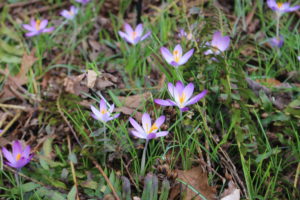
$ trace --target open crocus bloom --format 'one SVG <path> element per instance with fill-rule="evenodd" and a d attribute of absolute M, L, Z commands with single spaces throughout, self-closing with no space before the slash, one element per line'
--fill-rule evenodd
<path fill-rule="evenodd" d="M 142 117 L 142 126 L 139 125 L 134 119 L 130 117 L 129 120 L 131 124 L 131 125 L 136 129 L 132 131 L 132 134 L 137 137 L 143 139 L 147 139 L 147 140 L 159 137 L 166 136 L 168 133 L 168 131 L 164 131 L 158 132 L 158 131 L 160 127 L 164 122 L 165 120 L 165 116 L 160 116 L 152 125 L 150 116 L 148 113 L 144 113 Z"/>
<path fill-rule="evenodd" d="M 85 4 L 89 3 L 90 0 L 75 0 L 75 1 L 84 5 L 87 5 Z"/>
<path fill-rule="evenodd" d="M 111 108 L 107 109 L 107 105 L 105 101 L 102 99 L 101 98 L 100 105 L 100 110 L 98 110 L 93 106 L 91 104 L 91 109 L 93 113 L 90 115 L 95 119 L 101 121 L 104 123 L 105 123 L 118 117 L 119 117 L 120 113 L 116 114 L 113 117 L 112 115 L 113 109 L 114 111 L 114 104 L 110 105 L 110 107 Z"/>
<path fill-rule="evenodd" d="M 282 47 L 284 43 L 284 39 L 283 36 L 278 36 L 280 37 L 274 37 L 269 40 L 269 44 L 274 48 L 280 48 Z"/>
<path fill-rule="evenodd" d="M 194 90 L 194 84 L 192 83 L 190 83 L 185 87 L 181 81 L 178 81 L 175 87 L 172 83 L 168 83 L 168 90 L 174 101 L 170 99 L 165 100 L 159 99 L 155 99 L 154 102 L 162 106 L 178 106 L 181 111 L 186 111 L 188 110 L 187 106 L 191 105 L 196 103 L 207 94 L 207 90 L 205 90 L 199 94 L 193 97 L 192 97 Z"/>
<path fill-rule="evenodd" d="M 177 67 L 186 63 L 193 54 L 194 50 L 194 49 L 189 50 L 188 52 L 183 55 L 182 54 L 182 48 L 180 44 L 179 44 L 177 45 L 176 45 L 172 53 L 166 48 L 165 47 L 161 47 L 160 50 L 162 54 L 162 55 L 167 62 L 171 65 L 175 67 Z"/>
<path fill-rule="evenodd" d="M 292 12 L 298 10 L 300 7 L 300 5 L 295 6 L 291 7 L 290 5 L 291 4 L 287 2 L 287 3 L 278 2 L 278 3 L 274 0 L 268 0 L 267 3 L 270 8 L 278 13 L 279 16 L 287 12 Z"/>
<path fill-rule="evenodd" d="M 33 155 L 30 155 L 30 146 L 26 146 L 24 149 L 20 141 L 14 141 L 12 145 L 12 153 L 10 152 L 4 147 L 2 149 L 3 154 L 7 161 L 6 164 L 14 168 L 20 169 L 28 163 L 29 163 Z"/>
<path fill-rule="evenodd" d="M 41 33 L 52 32 L 54 29 L 54 27 L 46 28 L 48 24 L 48 20 L 41 20 L 43 21 L 37 20 L 35 21 L 33 18 L 30 22 L 30 24 L 23 24 L 23 28 L 29 31 L 29 32 L 25 34 L 27 36 L 25 37 L 30 37 L 41 34 Z"/>
<path fill-rule="evenodd" d="M 228 49 L 230 42 L 230 37 L 228 36 L 222 36 L 222 33 L 219 31 L 218 31 L 213 34 L 212 42 L 208 42 L 205 44 L 209 46 L 212 48 L 204 52 L 205 55 L 212 54 L 218 55 L 219 54 L 224 51 Z"/>
<path fill-rule="evenodd" d="M 71 5 L 70 10 L 63 10 L 60 14 L 67 19 L 70 20 L 74 18 L 78 12 L 78 8 L 74 7 L 76 6 L 72 6 Z"/>
<path fill-rule="evenodd" d="M 120 31 L 118 32 L 121 38 L 125 39 L 128 42 L 134 45 L 135 45 L 139 42 L 144 40 L 148 37 L 150 36 L 151 32 L 152 31 L 150 31 L 144 35 L 142 35 L 143 33 L 143 25 L 141 24 L 137 25 L 137 26 L 134 31 L 133 29 L 129 24 L 125 23 L 124 28 L 125 32 Z"/>

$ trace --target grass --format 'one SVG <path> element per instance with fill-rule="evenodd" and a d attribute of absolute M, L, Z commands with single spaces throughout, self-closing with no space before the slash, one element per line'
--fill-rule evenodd
<path fill-rule="evenodd" d="M 29 80 L 26 86 L 28 92 L 41 98 L 41 106 L 47 110 L 38 113 L 38 126 L 33 130 L 26 127 L 24 140 L 29 139 L 28 131 L 37 134 L 44 133 L 43 140 L 33 161 L 21 171 L 22 183 L 20 187 L 15 180 L 13 171 L 1 164 L 0 179 L 0 198 L 9 199 L 75 199 L 76 190 L 74 180 L 75 175 L 80 193 L 84 197 L 92 199 L 107 197 L 112 191 L 104 178 L 95 167 L 89 156 L 94 157 L 103 168 L 117 194 L 124 199 L 131 199 L 131 195 L 149 199 L 168 199 L 169 187 L 173 187 L 172 180 L 157 180 L 156 176 L 145 178 L 148 173 L 159 175 L 157 168 L 159 160 L 167 163 L 171 170 L 179 169 L 187 170 L 199 164 L 199 160 L 203 159 L 208 166 L 204 166 L 208 171 L 209 185 L 218 186 L 217 196 L 221 195 L 227 186 L 218 175 L 230 174 L 242 192 L 242 199 L 299 199 L 299 183 L 295 182 L 299 173 L 300 142 L 299 135 L 299 88 L 288 74 L 292 72 L 299 72 L 300 68 L 298 58 L 300 45 L 299 22 L 295 13 L 284 14 L 280 23 L 280 33 L 285 39 L 285 45 L 280 49 L 272 49 L 265 45 L 268 38 L 275 36 L 275 27 L 274 14 L 263 1 L 235 0 L 230 12 L 235 17 L 230 19 L 229 13 L 215 6 L 213 1 L 192 9 L 198 14 L 189 14 L 188 5 L 179 6 L 178 1 L 165 1 L 161 7 L 152 7 L 153 11 L 141 17 L 145 28 L 152 31 L 151 37 L 135 46 L 130 45 L 121 39 L 118 34 L 132 9 L 130 1 L 121 1 L 117 13 L 109 13 L 107 17 L 110 29 L 102 27 L 96 35 L 97 42 L 111 49 L 114 53 L 108 56 L 101 52 L 93 62 L 89 57 L 90 51 L 85 46 L 95 29 L 96 20 L 105 2 L 94 0 L 82 9 L 74 21 L 65 21 L 52 33 L 28 39 L 23 37 L 21 25 L 16 21 L 7 8 L 3 9 L 0 20 L 1 24 L 0 35 L 0 69 L 8 68 L 11 74 L 16 74 L 20 68 L 21 56 L 34 50 L 38 60 L 28 73 Z M 167 117 L 165 129 L 170 132 L 169 136 L 150 141 L 146 157 L 146 173 L 141 172 L 141 160 L 144 144 L 143 140 L 133 138 L 129 132 L 130 125 L 125 115 L 104 125 L 90 117 L 90 110 L 80 104 L 82 97 L 64 93 L 60 94 L 55 101 L 47 101 L 39 84 L 47 72 L 53 71 L 64 72 L 68 76 L 93 69 L 99 75 L 105 70 L 115 69 L 121 75 L 124 88 L 114 87 L 100 92 L 118 107 L 124 106 L 116 96 L 128 96 L 149 91 L 154 96 L 142 103 L 140 112 L 151 112 L 154 119 L 163 114 Z M 180 79 L 186 83 L 194 82 L 197 93 L 208 88 L 209 94 L 180 117 L 179 110 L 159 107 L 152 102 L 154 98 L 168 99 L 167 82 L 173 83 Z M 284 109 L 278 109 L 262 91 L 257 94 L 247 84 L 246 77 L 254 80 L 272 78 L 291 85 L 284 88 L 271 88 L 274 98 L 286 91 L 293 96 Z M 171 49 L 179 42 L 184 45 L 184 52 L 192 48 L 196 51 L 188 63 L 177 70 L 167 64 L 160 55 L 159 48 L 163 46 Z M 205 42 L 210 41 L 214 30 L 219 30 L 231 36 L 231 47 L 221 56 L 217 56 L 218 62 L 210 60 L 210 56 L 204 56 Z M 247 16 L 256 4 L 254 18 L 259 19 L 259 30 L 247 34 Z M 181 28 L 191 29 L 196 41 L 176 40 L 177 31 Z M 70 123 L 79 139 L 80 145 L 69 132 L 58 128 L 64 122 L 61 115 Z M 47 13 L 47 18 L 52 22 L 61 18 L 56 10 Z M 98 103 L 101 97 L 95 92 L 83 95 L 88 99 Z M 161 89 L 156 89 L 160 78 L 163 74 L 167 77 Z M 196 193 L 202 193 L 183 181 L 178 180 Z M 61 5 L 62 1 L 48 1 L 48 5 Z M 60 62 L 61 58 L 74 57 L 73 61 Z M 72 138 L 71 150 L 67 144 L 67 135 Z M 7 77 L 2 76 L 0 82 L 2 88 Z M 157 188 L 157 181 L 164 184 L 163 188 Z M 19 126 L 15 125 L 6 135 Z M 251 54 L 244 54 L 244 50 L 249 50 Z M 157 196 L 157 190 L 162 192 Z M 130 181 L 128 185 L 124 179 Z"/>

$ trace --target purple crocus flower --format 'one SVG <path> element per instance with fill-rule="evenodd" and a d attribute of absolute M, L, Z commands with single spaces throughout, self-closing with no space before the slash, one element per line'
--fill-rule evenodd
<path fill-rule="evenodd" d="M 193 54 L 194 53 L 194 49 L 189 50 L 188 52 L 183 55 L 182 54 L 182 48 L 180 44 L 177 44 L 174 49 L 172 54 L 167 48 L 163 47 L 161 47 L 160 50 L 162 55 L 167 62 L 168 63 L 173 66 L 176 67 L 177 67 L 186 63 Z"/>
<path fill-rule="evenodd" d="M 91 1 L 89 0 L 75 0 L 75 1 L 84 5 L 85 5 Z"/>
<path fill-rule="evenodd" d="M 202 91 L 201 93 L 193 97 L 192 97 L 194 90 L 194 84 L 190 83 L 186 86 L 180 81 L 178 81 L 175 87 L 172 83 L 168 83 L 168 90 L 174 101 L 170 99 L 165 100 L 159 99 L 155 99 L 154 102 L 162 106 L 178 106 L 181 111 L 186 111 L 188 110 L 187 106 L 191 105 L 196 103 L 207 94 L 207 90 Z"/>
<path fill-rule="evenodd" d="M 22 25 L 24 29 L 28 30 L 29 32 L 25 34 L 26 37 L 30 37 L 44 33 L 48 32 L 52 32 L 54 29 L 54 27 L 46 28 L 48 24 L 48 20 L 36 20 L 36 22 L 33 18 L 30 22 L 30 24 L 24 24 Z"/>
<path fill-rule="evenodd" d="M 21 168 L 30 162 L 31 158 L 34 156 L 30 154 L 30 152 L 31 150 L 29 145 L 24 148 L 23 149 L 22 145 L 20 141 L 13 141 L 12 148 L 12 153 L 8 151 L 5 147 L 2 147 L 2 151 L 4 156 L 8 162 L 6 162 L 6 164 L 14 168 L 20 169 Z"/>
<path fill-rule="evenodd" d="M 272 10 L 276 11 L 276 13 L 280 16 L 285 13 L 288 12 L 292 12 L 297 10 L 300 9 L 300 5 L 294 6 L 290 6 L 290 3 L 287 2 L 287 3 L 278 2 L 278 3 L 274 0 L 268 0 L 267 3 L 267 4 Z"/>
<path fill-rule="evenodd" d="M 180 29 L 178 35 L 179 38 L 186 38 L 188 40 L 192 40 L 193 35 L 191 34 L 193 33 L 188 33 L 183 30 L 185 29 Z"/>
<path fill-rule="evenodd" d="M 152 125 L 150 116 L 148 113 L 144 113 L 142 117 L 142 126 L 139 125 L 134 119 L 130 117 L 129 120 L 132 126 L 136 129 L 132 131 L 132 133 L 133 135 L 139 138 L 148 140 L 154 138 L 166 136 L 168 133 L 168 131 L 163 131 L 157 132 L 160 127 L 164 122 L 165 120 L 165 116 L 161 116 L 155 121 L 153 125 Z"/>
<path fill-rule="evenodd" d="M 76 6 L 72 6 L 71 5 L 70 10 L 63 10 L 60 14 L 64 17 L 69 20 L 71 20 L 75 17 L 78 12 L 78 8 L 74 7 Z"/>
<path fill-rule="evenodd" d="M 134 31 L 133 29 L 129 24 L 125 23 L 124 28 L 125 32 L 120 31 L 118 32 L 121 38 L 125 39 L 128 42 L 134 45 L 135 45 L 139 42 L 144 40 L 148 37 L 150 36 L 151 32 L 152 31 L 150 31 L 144 35 L 142 35 L 143 33 L 143 26 L 142 24 L 138 24 Z"/>
<path fill-rule="evenodd" d="M 220 31 L 216 31 L 213 35 L 212 41 L 211 42 L 207 42 L 206 45 L 211 47 L 212 48 L 204 52 L 205 55 L 213 54 L 217 55 L 224 51 L 228 49 L 230 42 L 230 37 L 228 36 L 222 36 L 222 33 Z"/>
<path fill-rule="evenodd" d="M 269 40 L 269 44 L 274 48 L 280 48 L 282 47 L 284 43 L 284 39 L 283 36 L 278 36 L 280 37 L 274 37 Z"/>
<path fill-rule="evenodd" d="M 105 123 L 118 117 L 119 117 L 120 113 L 116 114 L 113 116 L 112 117 L 112 113 L 114 109 L 114 104 L 110 105 L 109 104 L 109 109 L 107 109 L 107 105 L 105 101 L 102 99 L 101 98 L 100 105 L 100 110 L 98 110 L 93 106 L 91 104 L 91 109 L 93 113 L 90 115 L 95 119 L 101 121 L 104 123 Z"/>

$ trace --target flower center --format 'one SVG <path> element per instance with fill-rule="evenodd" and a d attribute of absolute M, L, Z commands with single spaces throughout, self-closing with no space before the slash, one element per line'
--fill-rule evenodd
<path fill-rule="evenodd" d="M 277 3 L 278 8 L 282 8 L 283 4 L 284 3 L 281 2 Z"/>
<path fill-rule="evenodd" d="M 148 128 L 149 124 L 147 122 L 146 127 L 147 130 L 145 131 L 149 134 L 157 130 L 158 128 L 156 124 L 154 123 L 150 129 Z M 148 129 L 149 129 L 149 130 L 148 131 Z"/>
<path fill-rule="evenodd" d="M 186 98 L 186 97 L 185 93 L 181 93 L 183 94 L 179 97 L 179 102 L 181 105 L 185 102 Z"/>
<path fill-rule="evenodd" d="M 132 34 L 132 38 L 135 39 L 137 37 L 137 33 L 134 31 Z"/>
<path fill-rule="evenodd" d="M 21 158 L 21 154 L 19 152 L 16 156 L 16 161 L 19 161 Z"/>
<path fill-rule="evenodd" d="M 107 112 L 107 110 L 106 109 L 102 109 L 101 112 L 101 114 L 106 114 Z"/>
<path fill-rule="evenodd" d="M 69 15 L 73 16 L 74 14 L 75 13 L 71 10 L 67 12 L 69 13 Z"/>
<path fill-rule="evenodd" d="M 178 50 L 174 50 L 173 53 L 174 60 L 175 62 L 179 62 L 180 58 L 179 51 Z"/>
<path fill-rule="evenodd" d="M 41 22 L 40 20 L 37 20 L 35 26 L 36 30 L 40 30 L 40 26 Z"/>

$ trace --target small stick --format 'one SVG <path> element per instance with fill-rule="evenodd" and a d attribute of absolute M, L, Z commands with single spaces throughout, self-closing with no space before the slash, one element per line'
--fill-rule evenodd
<path fill-rule="evenodd" d="M 0 134 L 0 136 L 1 138 L 4 134 L 14 123 L 20 116 L 21 112 L 17 112 L 17 113 L 13 119 L 8 123 Z"/>
<path fill-rule="evenodd" d="M 25 111 L 30 110 L 24 106 L 21 106 L 9 104 L 4 104 L 0 103 L 0 107 L 6 108 L 10 108 L 14 109 L 23 110 Z"/>
<path fill-rule="evenodd" d="M 74 169 L 74 164 L 70 159 L 70 163 L 72 174 L 73 180 L 76 190 L 76 199 L 79 200 L 80 200 L 79 195 L 78 186 L 77 182 L 75 168 Z M 67 136 L 67 140 L 69 152 L 70 155 L 72 151 L 71 149 L 71 145 L 69 133 Z"/>
<path fill-rule="evenodd" d="M 294 188 L 297 188 L 297 185 L 300 171 L 300 163 L 299 161 L 297 168 L 295 176 L 294 184 Z"/>
<path fill-rule="evenodd" d="M 57 102 L 56 102 L 58 110 L 63 119 L 66 123 L 70 129 L 75 139 L 80 146 L 81 148 L 82 146 L 82 145 L 79 140 L 76 134 L 76 133 L 71 125 L 67 119 L 64 115 L 62 109 L 61 111 L 60 102 L 59 104 L 60 99 L 61 93 L 60 93 L 57 99 Z"/>
<path fill-rule="evenodd" d="M 93 157 L 89 156 L 87 157 L 92 160 L 93 163 L 100 172 L 106 181 L 112 192 L 114 197 L 116 200 L 120 200 L 120 199 L 117 194 L 114 188 L 106 174 L 104 172 L 102 168 Z"/>

